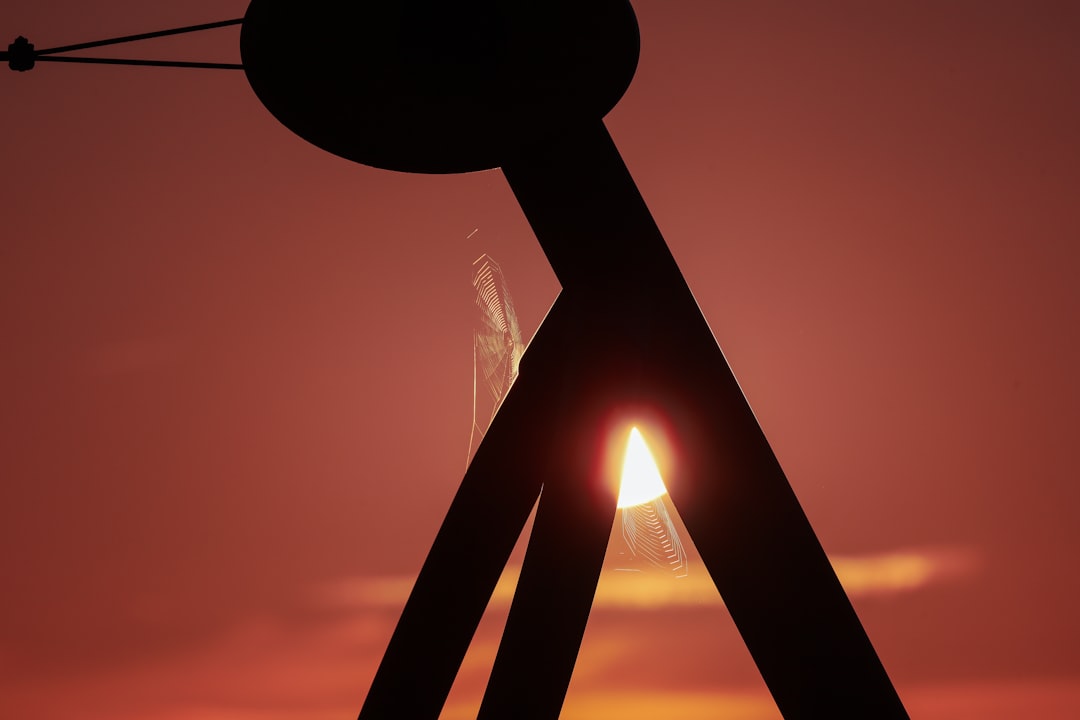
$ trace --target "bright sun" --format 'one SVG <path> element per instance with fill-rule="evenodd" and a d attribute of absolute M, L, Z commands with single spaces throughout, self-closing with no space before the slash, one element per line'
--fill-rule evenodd
<path fill-rule="evenodd" d="M 625 508 L 651 501 L 667 492 L 655 461 L 639 430 L 634 426 L 630 432 L 624 460 L 617 504 L 617 508 Z"/>

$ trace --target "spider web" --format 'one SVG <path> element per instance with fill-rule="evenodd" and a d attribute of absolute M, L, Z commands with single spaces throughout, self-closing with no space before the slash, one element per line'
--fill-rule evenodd
<path fill-rule="evenodd" d="M 620 558 L 618 570 L 640 571 L 642 562 L 654 567 L 669 571 L 677 577 L 685 577 L 688 573 L 687 555 L 663 496 L 647 502 L 621 509 L 621 534 L 630 555 Z"/>
<path fill-rule="evenodd" d="M 471 457 L 518 374 L 519 364 L 525 348 L 516 314 L 502 270 L 498 263 L 485 253 L 472 263 L 475 269 L 473 284 L 476 291 L 475 302 L 477 316 L 473 333 L 473 412 L 467 459 Z"/>
<path fill-rule="evenodd" d="M 485 253 L 473 262 L 476 317 L 473 335 L 473 399 L 472 420 L 467 457 L 468 463 L 518 374 L 519 364 L 525 348 L 517 316 L 502 269 L 496 261 Z M 616 554 L 617 570 L 638 572 L 652 566 L 671 573 L 676 577 L 685 577 L 687 573 L 687 555 L 665 500 L 665 495 L 650 501 L 620 509 L 621 534 L 625 544 Z"/>

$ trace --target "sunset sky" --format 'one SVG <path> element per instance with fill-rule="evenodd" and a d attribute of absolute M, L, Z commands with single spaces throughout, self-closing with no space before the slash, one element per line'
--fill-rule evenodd
<path fill-rule="evenodd" d="M 356 716 L 411 586 L 464 471 L 472 413 L 473 260 L 486 251 L 500 263 L 528 338 L 560 289 L 500 171 L 428 177 L 374 170 L 331 156 L 291 134 L 260 105 L 241 72 L 43 64 L 25 74 L 0 71 L 0 717 L 24 720 L 339 720 Z M 913 719 L 1073 719 L 1080 704 L 1080 482 L 1080 285 L 1080 4 L 1069 0 L 794 1 L 636 0 L 643 45 L 636 79 L 606 122 Z M 707 574 L 692 552 L 685 580 L 604 574 L 562 717 L 766 720 L 780 717 Z M 4 0 L 0 5 L 0 42 L 25 35 L 40 48 L 243 16 L 244 0 Z M 512 565 L 498 590 L 442 717 L 474 717 L 517 570 Z M 98 55 L 239 62 L 238 28 L 98 50 Z M 319 37 L 296 40 L 318 73 Z"/>

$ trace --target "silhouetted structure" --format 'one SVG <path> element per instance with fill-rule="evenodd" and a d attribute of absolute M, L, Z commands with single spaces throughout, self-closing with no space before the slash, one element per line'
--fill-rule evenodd
<path fill-rule="evenodd" d="M 601 119 L 624 93 L 636 68 L 639 41 L 635 17 L 626 0 L 492 0 L 368 2 L 253 0 L 244 19 L 241 40 L 243 64 L 254 91 L 273 114 L 297 134 L 332 153 L 372 166 L 410 172 L 449 173 L 501 167 L 562 285 L 562 292 L 521 362 L 520 373 L 467 472 L 407 603 L 359 717 L 437 719 L 497 579 L 538 495 L 540 504 L 510 614 L 480 711 L 480 718 L 555 718 L 559 714 L 584 631 L 615 512 L 615 496 L 598 482 L 608 424 L 619 409 L 644 406 L 662 414 L 679 443 L 681 472 L 667 483 L 680 514 L 781 711 L 789 719 L 908 717 Z"/>
<path fill-rule="evenodd" d="M 789 720 L 841 717 L 896 719 L 908 717 L 659 232 L 601 121 L 628 87 L 638 60 L 638 36 L 635 15 L 626 0 L 456 0 L 357 0 L 254 0 L 244 18 L 38 50 L 21 35 L 0 56 L 14 72 L 31 70 L 37 61 L 244 70 L 258 97 L 282 123 L 317 146 L 366 165 L 409 172 L 450 173 L 501 167 L 562 285 L 562 292 L 520 364 L 519 374 L 468 469 L 406 606 L 360 714 L 361 719 L 436 720 L 494 587 L 538 495 L 540 504 L 510 614 L 480 711 L 480 718 L 555 718 L 559 714 L 580 645 L 614 517 L 615 496 L 598 482 L 612 413 L 638 406 L 661 414 L 680 443 L 680 474 L 669 479 L 669 491 L 781 712 Z M 80 57 L 65 52 L 241 24 L 242 64 Z"/>

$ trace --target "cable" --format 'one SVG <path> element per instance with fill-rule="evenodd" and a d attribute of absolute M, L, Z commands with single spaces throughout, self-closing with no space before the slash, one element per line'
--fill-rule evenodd
<path fill-rule="evenodd" d="M 242 24 L 243 18 L 228 20 L 106 39 L 37 50 L 26 38 L 20 36 L 9 46 L 7 52 L 0 51 L 0 62 L 7 60 L 11 70 L 23 72 L 32 69 L 37 61 L 138 66 L 242 70 L 242 64 L 181 61 L 60 56 L 61 53 L 175 35 L 195 32 Z"/>
<path fill-rule="evenodd" d="M 60 56 L 46 56 L 35 58 L 40 62 L 56 62 L 139 66 L 190 68 L 214 69 L 243 70 L 243 64 L 227 63 L 217 63 L 203 62 L 130 59 Z"/>
<path fill-rule="evenodd" d="M 35 52 L 38 56 L 54 54 L 115 44 L 125 43 L 171 35 L 188 33 L 228 26 L 242 24 L 243 18 L 229 20 L 146 33 L 57 47 Z"/>

